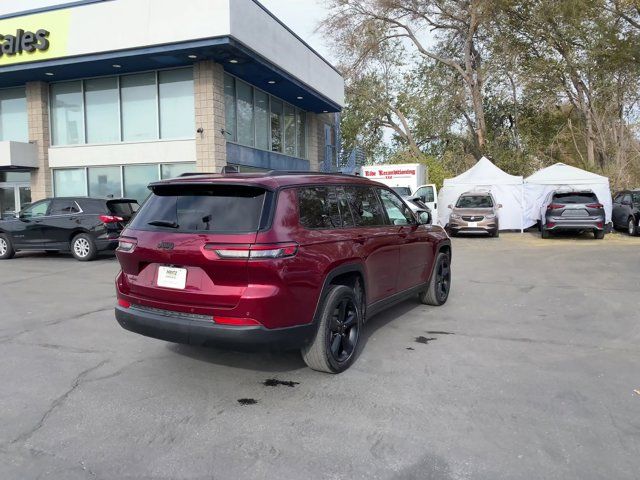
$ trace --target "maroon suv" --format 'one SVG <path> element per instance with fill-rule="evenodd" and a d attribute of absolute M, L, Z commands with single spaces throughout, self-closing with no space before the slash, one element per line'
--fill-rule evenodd
<path fill-rule="evenodd" d="M 416 294 L 424 304 L 441 305 L 447 301 L 450 285 L 451 244 L 442 227 L 429 225 L 428 212 L 413 213 L 394 191 L 379 183 L 353 176 L 306 173 L 271 172 L 263 174 L 199 175 L 151 183 L 152 194 L 122 234 L 117 252 L 122 269 L 116 280 L 118 303 L 115 317 L 124 329 L 164 340 L 198 345 L 300 348 L 307 365 L 316 370 L 338 373 L 346 369 L 354 360 L 365 319 L 391 305 Z"/>

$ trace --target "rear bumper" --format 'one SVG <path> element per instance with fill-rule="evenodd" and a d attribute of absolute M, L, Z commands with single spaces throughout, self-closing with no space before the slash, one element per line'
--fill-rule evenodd
<path fill-rule="evenodd" d="M 204 346 L 220 347 L 246 350 L 277 349 L 277 350 L 299 348 L 310 342 L 314 337 L 316 329 L 314 324 L 275 329 L 268 329 L 262 326 L 234 327 L 216 324 L 212 321 L 181 317 L 179 313 L 168 315 L 138 309 L 134 307 L 128 308 L 117 306 L 115 310 L 115 315 L 118 322 L 124 329 L 146 336 L 170 342 Z"/>
<path fill-rule="evenodd" d="M 559 218 L 555 219 L 550 218 L 545 225 L 546 230 L 552 231 L 569 230 L 582 230 L 586 229 L 595 230 L 605 230 L 605 224 L 604 219 L 580 219 L 568 220 Z M 550 226 L 551 223 L 554 226 Z"/>

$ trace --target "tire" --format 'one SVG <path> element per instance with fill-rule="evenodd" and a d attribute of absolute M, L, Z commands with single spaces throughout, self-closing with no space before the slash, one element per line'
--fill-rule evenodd
<path fill-rule="evenodd" d="M 605 231 L 603 230 L 594 230 L 594 238 L 597 239 L 604 239 L 605 235 Z"/>
<path fill-rule="evenodd" d="M 8 236 L 4 234 L 0 234 L 0 260 L 4 260 L 11 259 L 15 255 L 15 251 L 12 243 Z"/>
<path fill-rule="evenodd" d="M 497 228 L 495 231 L 491 232 L 491 237 L 498 238 L 499 236 L 499 231 Z"/>
<path fill-rule="evenodd" d="M 550 238 L 550 232 L 543 226 L 541 226 L 541 237 L 542 239 L 546 239 Z"/>
<path fill-rule="evenodd" d="M 434 268 L 430 279 L 428 288 L 424 291 L 420 293 L 419 298 L 422 304 L 436 306 L 440 306 L 447 302 L 451 285 L 451 281 L 450 258 L 448 254 L 441 252 L 436 257 Z"/>
<path fill-rule="evenodd" d="M 356 294 L 352 288 L 344 285 L 331 285 L 323 302 L 318 321 L 318 328 L 314 340 L 301 350 L 304 361 L 313 370 L 329 373 L 340 373 L 347 369 L 353 362 L 356 356 L 363 323 L 361 312 Z"/>
<path fill-rule="evenodd" d="M 78 261 L 92 261 L 97 255 L 97 249 L 94 240 L 90 235 L 83 233 L 74 236 L 71 242 L 71 253 Z"/>
<path fill-rule="evenodd" d="M 628 235 L 633 236 L 638 235 L 638 228 L 635 224 L 634 218 L 630 217 L 628 220 L 627 229 Z"/>

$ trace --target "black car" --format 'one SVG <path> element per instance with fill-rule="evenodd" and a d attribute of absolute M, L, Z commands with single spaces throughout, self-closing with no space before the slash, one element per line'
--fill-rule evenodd
<path fill-rule="evenodd" d="M 549 193 L 544 202 L 541 209 L 541 238 L 549 238 L 551 232 L 566 231 L 593 231 L 595 239 L 602 239 L 605 235 L 605 211 L 596 194 L 590 190 L 557 190 Z"/>
<path fill-rule="evenodd" d="M 640 219 L 640 190 L 636 190 L 630 191 L 628 190 L 617 193 L 614 197 L 613 202 L 612 219 L 614 228 L 623 228 L 627 230 L 630 235 L 640 235 L 640 229 L 639 225 Z"/>
<path fill-rule="evenodd" d="M 0 259 L 11 259 L 18 250 L 43 250 L 49 252 L 71 252 L 76 259 L 82 261 L 93 260 L 99 251 L 114 250 L 117 246 L 120 233 L 138 208 L 137 200 L 130 199 L 104 199 L 80 197 L 62 197 L 36 201 L 25 208 L 13 219 L 0 221 Z"/>

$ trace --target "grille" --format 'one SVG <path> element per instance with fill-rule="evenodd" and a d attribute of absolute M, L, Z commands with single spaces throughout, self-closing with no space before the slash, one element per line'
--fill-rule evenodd
<path fill-rule="evenodd" d="M 190 313 L 179 312 L 160 309 L 138 305 L 131 306 L 131 310 L 132 309 L 149 312 L 168 317 L 175 318 L 185 318 L 195 320 L 205 321 L 212 322 L 214 317 L 210 316 Z"/>
<path fill-rule="evenodd" d="M 462 218 L 464 221 L 471 222 L 478 222 L 483 220 L 485 218 L 482 216 L 462 216 Z"/>

